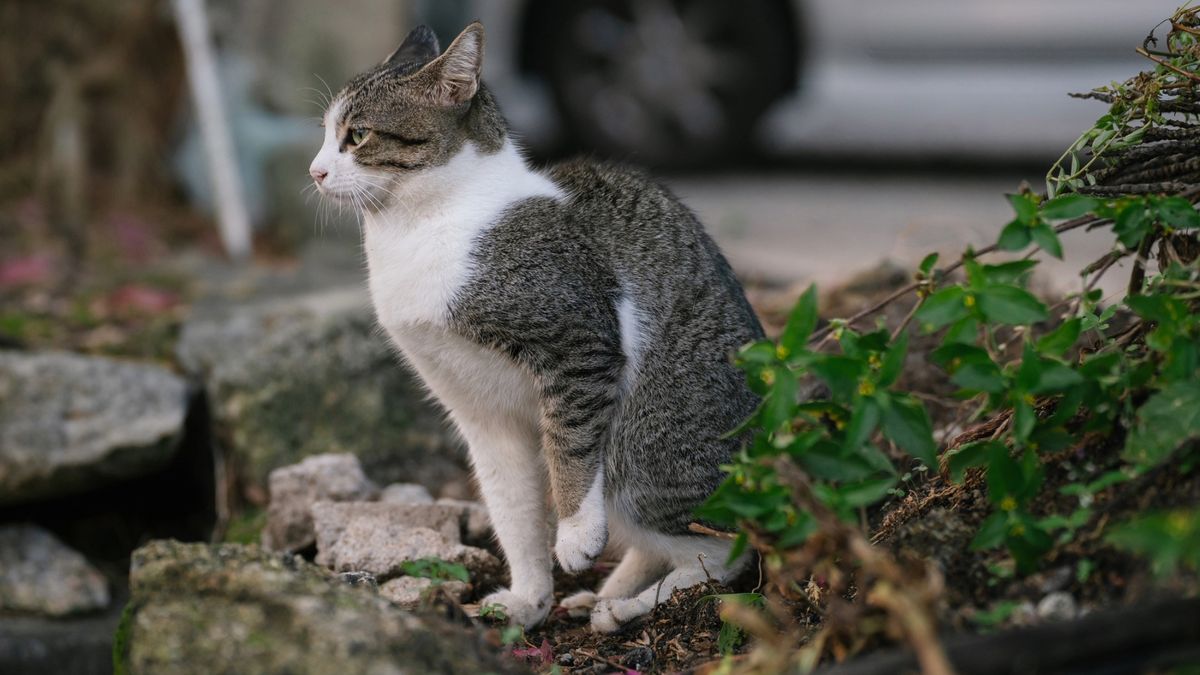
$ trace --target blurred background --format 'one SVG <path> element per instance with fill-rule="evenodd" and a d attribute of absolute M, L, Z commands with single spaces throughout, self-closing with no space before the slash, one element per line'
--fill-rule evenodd
<path fill-rule="evenodd" d="M 1133 51 L 1178 0 L 907 0 L 339 0 L 104 0 L 6 0 L 0 7 L 0 672 L 19 672 L 45 654 L 93 655 L 107 649 L 124 594 L 129 551 L 152 536 L 255 541 L 262 526 L 269 472 L 312 453 L 352 452 L 375 481 L 418 481 L 438 497 L 472 496 L 457 447 L 371 327 L 355 215 L 319 207 L 306 170 L 320 143 L 321 104 L 349 77 L 385 58 L 416 23 L 429 23 L 446 45 L 473 18 L 487 29 L 485 77 L 536 163 L 582 153 L 650 166 L 696 211 L 723 247 L 759 307 L 784 306 L 810 281 L 829 289 L 862 278 L 892 284 L 931 249 L 949 254 L 991 242 L 1011 216 L 1004 196 L 1025 181 L 1039 191 L 1048 165 L 1105 111 L 1102 105 L 1066 96 L 1133 75 L 1145 65 Z M 1074 270 L 1103 252 L 1104 240 L 1071 235 L 1065 263 L 1049 266 L 1040 283 L 1052 291 L 1078 288 Z"/>

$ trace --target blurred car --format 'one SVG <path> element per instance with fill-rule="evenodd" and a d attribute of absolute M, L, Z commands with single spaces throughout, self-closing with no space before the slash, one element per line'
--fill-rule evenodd
<path fill-rule="evenodd" d="M 1055 155 L 1105 111 L 1098 103 L 1070 99 L 1067 94 L 1124 79 L 1149 65 L 1133 52 L 1152 28 L 1175 10 L 1178 0 L 908 0 L 899 3 L 882 0 L 689 0 L 426 0 L 416 3 L 415 13 L 448 40 L 471 18 L 481 18 L 488 30 L 486 77 L 518 133 L 535 152 L 586 151 L 660 165 L 704 164 L 740 155 L 824 155 L 938 157 L 1044 160 Z"/>

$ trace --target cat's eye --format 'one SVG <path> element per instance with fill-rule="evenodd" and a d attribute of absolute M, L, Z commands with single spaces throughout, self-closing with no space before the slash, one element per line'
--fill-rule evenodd
<path fill-rule="evenodd" d="M 354 128 L 350 130 L 349 137 L 349 141 L 351 145 L 356 146 L 360 145 L 368 136 L 369 130 L 362 128 Z"/>

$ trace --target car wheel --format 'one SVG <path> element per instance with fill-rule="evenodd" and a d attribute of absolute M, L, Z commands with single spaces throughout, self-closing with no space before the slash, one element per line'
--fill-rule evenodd
<path fill-rule="evenodd" d="M 778 0 L 745 0 L 736 4 L 721 0 L 553 0 L 542 5 L 538 34 L 527 37 L 541 41 L 542 67 L 574 149 L 661 166 L 701 165 L 750 154 L 755 123 L 768 106 L 794 86 L 797 55 L 794 23 L 788 6 Z"/>

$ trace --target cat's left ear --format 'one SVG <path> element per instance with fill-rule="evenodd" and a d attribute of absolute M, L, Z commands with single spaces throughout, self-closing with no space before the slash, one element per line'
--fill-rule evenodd
<path fill-rule="evenodd" d="M 450 106 L 468 102 L 479 89 L 483 61 L 484 39 L 484 30 L 481 22 L 475 21 L 466 27 L 446 49 L 442 55 L 424 67 L 420 73 L 429 81 L 427 94 L 434 104 Z"/>
<path fill-rule="evenodd" d="M 399 47 L 383 61 L 384 65 L 394 66 L 406 63 L 418 63 L 425 64 L 436 58 L 440 52 L 439 42 L 434 32 L 426 25 L 419 25 L 411 31 Z"/>

